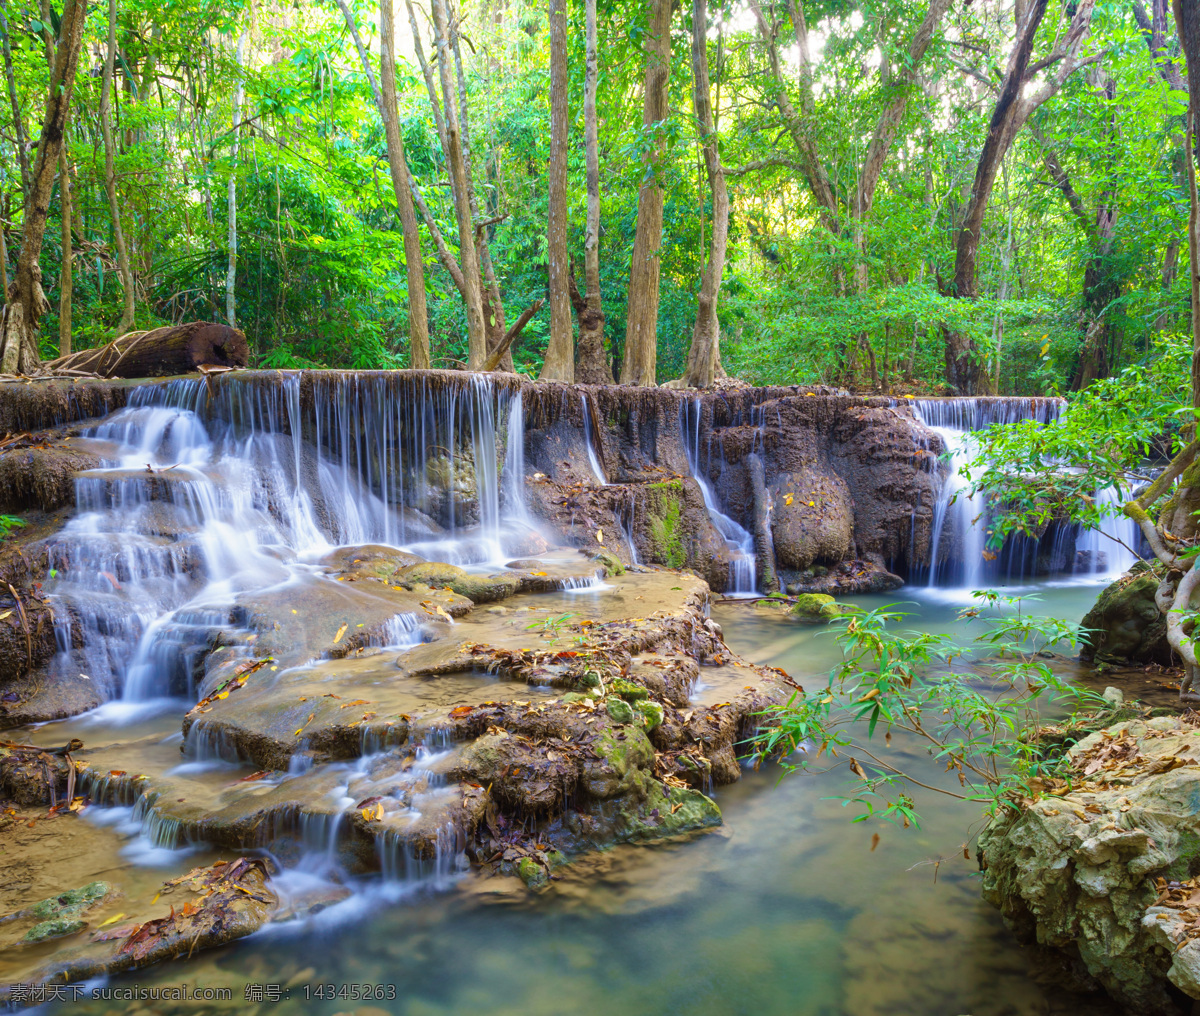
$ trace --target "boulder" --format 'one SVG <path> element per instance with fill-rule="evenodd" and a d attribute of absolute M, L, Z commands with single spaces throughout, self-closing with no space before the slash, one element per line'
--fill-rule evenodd
<path fill-rule="evenodd" d="M 1200 922 L 1200 887 L 1191 875 L 1200 868 L 1200 723 L 1190 714 L 1123 721 L 1087 736 L 1067 751 L 1064 777 L 1033 798 L 999 810 L 978 839 L 984 898 L 996 905 L 1019 938 L 1061 951 L 1133 1012 L 1166 1016 L 1189 1010 L 1179 1007 L 1179 993 L 1200 1000 L 1200 950 L 1189 944 Z"/>
<path fill-rule="evenodd" d="M 854 509 L 846 483 L 841 478 L 805 467 L 795 471 L 780 473 L 771 481 L 770 488 L 773 501 L 772 526 L 776 559 L 780 569 L 803 570 L 814 564 L 835 564 L 848 556 L 852 545 L 854 526 Z"/>
<path fill-rule="evenodd" d="M 1155 604 L 1155 594 L 1161 579 L 1158 569 L 1139 562 L 1131 570 L 1108 586 L 1081 622 L 1084 633 L 1081 643 L 1080 658 L 1086 662 L 1097 660 L 1172 665 L 1172 656 L 1166 635 L 1166 619 Z"/>

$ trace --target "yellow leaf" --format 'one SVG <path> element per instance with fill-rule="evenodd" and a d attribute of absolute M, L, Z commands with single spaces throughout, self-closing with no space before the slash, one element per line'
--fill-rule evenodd
<path fill-rule="evenodd" d="M 1044 344 L 1039 351 L 1039 355 L 1045 356 L 1049 348 L 1049 343 Z"/>
<path fill-rule="evenodd" d="M 228 690 L 219 693 L 214 697 L 218 699 L 223 699 L 228 698 L 229 694 Z"/>
<path fill-rule="evenodd" d="M 12 615 L 13 611 L 12 609 L 6 611 L 2 614 L 0 614 L 0 621 Z"/>
<path fill-rule="evenodd" d="M 347 624 L 343 624 L 338 630 L 333 641 L 335 645 L 341 640 L 347 629 Z"/>
<path fill-rule="evenodd" d="M 793 502 L 794 494 L 789 492 L 784 495 L 784 501 L 785 505 L 790 506 Z"/>
<path fill-rule="evenodd" d="M 448 622 L 453 623 L 453 618 L 441 605 L 437 605 L 435 609 L 438 615 L 444 617 Z"/>
<path fill-rule="evenodd" d="M 855 700 L 858 703 L 865 702 L 875 698 L 880 694 L 880 690 L 877 688 L 871 690 L 859 698 Z"/>
<path fill-rule="evenodd" d="M 299 728 L 295 731 L 294 736 L 299 736 L 301 733 L 303 728 Z"/>
<path fill-rule="evenodd" d="M 815 507 L 815 502 L 813 501 L 809 501 L 808 500 L 807 505 L 811 507 Z"/>
<path fill-rule="evenodd" d="M 604 542 L 603 537 L 603 533 L 602 529 L 597 529 L 595 536 L 596 536 L 597 542 L 603 545 Z"/>
<path fill-rule="evenodd" d="M 911 394 L 906 394 L 904 397 L 908 399 L 914 399 L 915 397 Z"/>
<path fill-rule="evenodd" d="M 293 614 L 298 614 L 298 611 L 294 609 L 292 609 L 291 612 Z"/>
<path fill-rule="evenodd" d="M 119 913 L 110 917 L 101 923 L 98 927 L 104 927 L 114 923 L 124 918 L 126 914 L 122 913 Z"/>

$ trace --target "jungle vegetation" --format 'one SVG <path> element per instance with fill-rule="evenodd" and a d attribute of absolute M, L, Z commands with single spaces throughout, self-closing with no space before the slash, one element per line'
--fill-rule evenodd
<path fill-rule="evenodd" d="M 1176 16 L 1164 0 L 973 0 L 604 0 L 325 0 L 319 3 L 110 0 L 5 0 L 0 7 L 5 85 L 0 108 L 0 255 L 7 301 L 1 370 L 10 373 L 139 327 L 197 318 L 229 320 L 246 332 L 257 367 L 499 367 L 562 380 L 707 383 L 722 371 L 754 383 L 840 383 L 862 391 L 1044 394 L 1077 390 L 1150 360 L 1166 337 L 1191 334 L 1188 238 L 1187 71 Z"/>

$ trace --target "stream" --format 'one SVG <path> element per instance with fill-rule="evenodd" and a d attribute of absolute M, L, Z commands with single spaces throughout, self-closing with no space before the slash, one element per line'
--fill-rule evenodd
<path fill-rule="evenodd" d="M 246 940 L 201 954 L 185 965 L 167 964 L 106 982 L 117 991 L 179 986 L 231 989 L 231 1002 L 152 1002 L 152 1008 L 130 1009 L 127 1002 L 80 1001 L 62 1008 L 87 1013 L 270 1013 L 523 1014 L 791 1013 L 802 1016 L 1099 1014 L 1109 1012 L 1098 999 L 1047 995 L 1031 970 L 1031 957 L 1014 942 L 995 911 L 980 899 L 975 862 L 961 856 L 965 832 L 979 830 L 975 807 L 927 793 L 921 797 L 922 827 L 910 830 L 851 823 L 852 810 L 829 798 L 843 787 L 837 775 L 783 774 L 769 766 L 717 791 L 724 827 L 684 841 L 654 846 L 621 846 L 577 859 L 544 891 L 532 895 L 516 880 L 449 872 L 421 882 L 394 878 L 361 885 L 355 895 L 303 920 L 273 924 Z M 828 629 L 771 617 L 739 604 L 714 607 L 731 648 L 757 663 L 784 667 L 801 683 L 821 681 L 840 654 Z M 903 602 L 912 627 L 970 638 L 973 633 L 955 618 L 967 594 L 908 586 L 892 595 L 853 598 L 864 607 Z M 208 856 L 151 849 L 131 826 L 111 826 L 119 866 L 146 865 L 149 879 L 169 877 Z M 1077 620 L 1094 598 L 1098 582 L 1074 580 L 1028 587 L 1046 610 Z M 897 739 L 892 746 L 913 772 L 932 782 L 941 776 L 921 751 Z M 613 591 L 602 588 L 573 595 L 577 610 L 585 614 Z M 336 996 L 342 985 L 363 985 L 382 997 L 361 1001 Z M 293 871 L 280 880 L 281 888 L 302 888 L 304 874 Z M 557 608 L 567 597 L 545 594 Z"/>

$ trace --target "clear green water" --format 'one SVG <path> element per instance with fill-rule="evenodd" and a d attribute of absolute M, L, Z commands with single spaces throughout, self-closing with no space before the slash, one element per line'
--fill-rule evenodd
<path fill-rule="evenodd" d="M 980 824 L 974 808 L 933 794 L 920 799 L 925 820 L 919 830 L 851 824 L 850 813 L 828 797 L 841 785 L 837 774 L 786 776 L 776 771 L 748 772 L 741 782 L 716 793 L 725 817 L 724 829 L 680 844 L 620 848 L 573 863 L 549 889 L 532 896 L 511 880 L 464 877 L 452 887 L 392 901 L 369 892 L 301 927 L 277 928 L 229 947 L 112 982 L 115 987 L 180 984 L 232 988 L 232 1003 L 74 1003 L 64 1012 L 167 1013 L 242 1012 L 430 1016 L 479 1013 L 531 1016 L 577 1013 L 637 1016 L 662 1013 L 821 1016 L 1020 1016 L 1049 1013 L 1082 1016 L 1109 1012 L 1098 1000 L 1047 993 L 1031 976 L 1031 960 L 1008 936 L 996 912 L 980 900 L 974 861 L 962 858 L 962 844 Z M 714 611 L 732 648 L 755 661 L 783 667 L 799 681 L 822 681 L 838 654 L 832 639 L 815 628 L 757 614 L 744 606 L 719 606 Z M 1095 597 L 1095 585 L 1044 589 L 1041 610 L 1077 619 Z M 395 985 L 395 1000 L 314 999 L 318 984 Z M 962 633 L 954 603 L 924 600 L 912 625 Z M 922 754 L 896 741 L 893 751 L 931 780 L 941 776 Z M 285 985 L 279 1002 L 247 1003 L 247 983 Z M 863 598 L 864 606 L 902 598 Z"/>

